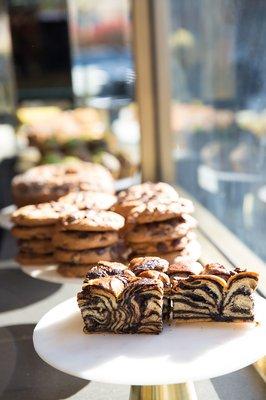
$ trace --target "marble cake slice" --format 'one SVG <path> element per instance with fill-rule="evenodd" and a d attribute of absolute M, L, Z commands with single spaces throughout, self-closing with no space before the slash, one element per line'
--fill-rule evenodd
<path fill-rule="evenodd" d="M 157 279 L 143 278 L 140 277 L 130 281 L 126 286 L 122 294 L 120 304 L 120 318 L 125 321 L 121 327 L 121 332 L 126 333 L 142 333 L 157 334 L 161 332 L 163 327 L 162 311 L 163 307 L 163 282 Z"/>
<path fill-rule="evenodd" d="M 185 277 L 176 280 L 172 280 L 171 298 L 172 302 L 172 319 L 175 321 L 200 321 L 221 320 L 221 310 L 223 302 L 224 290 L 226 286 L 226 282 L 222 279 L 216 276 L 208 275 L 191 275 L 186 278 Z"/>
<path fill-rule="evenodd" d="M 130 262 L 128 267 L 136 276 L 150 278 L 154 279 L 158 279 L 162 281 L 164 286 L 163 307 L 163 319 L 167 321 L 170 317 L 171 311 L 171 301 L 169 297 L 170 291 L 170 279 L 167 273 L 169 267 L 169 263 L 165 259 L 158 257 L 154 257 L 151 256 L 147 257 L 141 257 L 133 258 Z"/>
<path fill-rule="evenodd" d="M 163 301 L 163 308 L 162 312 L 163 320 L 169 320 L 171 316 L 171 310 L 172 308 L 170 296 L 171 290 L 170 278 L 169 277 L 166 273 L 160 271 L 154 270 L 148 270 L 140 272 L 137 276 L 139 277 L 152 279 L 156 279 L 162 281 L 164 290 Z"/>
<path fill-rule="evenodd" d="M 222 316 L 224 320 L 229 321 L 254 321 L 254 303 L 253 294 L 258 284 L 258 273 L 254 272 L 243 271 L 237 273 L 229 278 L 227 282 L 227 289 L 225 293 L 222 310 Z"/>
<path fill-rule="evenodd" d="M 84 282 L 82 290 L 78 295 L 78 304 L 80 308 L 84 323 L 84 329 L 85 333 L 100 332 L 127 333 L 159 333 L 162 329 L 163 286 L 161 280 L 137 277 L 131 271 L 123 269 L 122 265 L 114 265 L 114 268 L 110 265 L 100 265 L 91 270 Z"/>

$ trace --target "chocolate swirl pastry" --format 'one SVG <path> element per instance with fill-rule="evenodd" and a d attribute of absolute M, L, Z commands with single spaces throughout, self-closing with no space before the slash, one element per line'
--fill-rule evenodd
<path fill-rule="evenodd" d="M 149 270 L 155 270 L 163 272 L 167 272 L 169 265 L 168 261 L 164 260 L 163 258 L 157 257 L 138 257 L 131 260 L 128 267 L 131 270 L 137 275 L 141 272 Z"/>
<path fill-rule="evenodd" d="M 168 269 L 167 273 L 172 280 L 177 280 L 187 278 L 191 275 L 197 275 L 203 272 L 203 266 L 198 262 L 185 263 L 179 262 L 180 263 L 171 264 Z"/>
<path fill-rule="evenodd" d="M 163 308 L 162 312 L 163 320 L 168 320 L 170 317 L 171 311 L 171 307 L 172 305 L 170 296 L 171 292 L 171 285 L 169 276 L 165 273 L 160 271 L 154 270 L 146 270 L 144 271 L 139 273 L 138 276 L 140 277 L 144 277 L 152 279 L 157 279 L 161 280 L 164 286 Z"/>
<path fill-rule="evenodd" d="M 113 276 L 122 275 L 135 277 L 135 275 L 129 271 L 125 265 L 121 263 L 117 262 L 100 261 L 87 273 L 86 278 L 84 282 L 85 286 L 91 279 L 97 279 L 102 277 Z"/>
<path fill-rule="evenodd" d="M 186 279 L 176 280 L 173 283 L 171 296 L 173 304 L 172 318 L 179 320 L 219 320 L 222 306 L 224 289 L 226 286 L 226 282 L 219 277 L 208 275 L 192 275 Z"/>
<path fill-rule="evenodd" d="M 221 278 L 227 281 L 230 277 L 235 275 L 236 272 L 240 272 L 241 271 L 239 267 L 236 271 L 236 269 L 227 267 L 221 264 L 217 263 L 211 263 L 205 265 L 203 273 L 206 274 L 212 274 Z"/>
<path fill-rule="evenodd" d="M 93 266 L 87 274 L 81 291 L 78 295 L 78 302 L 85 325 L 85 332 L 144 333 L 159 333 L 162 329 L 163 321 L 174 322 L 204 321 L 247 322 L 254 321 L 254 306 L 253 293 L 257 286 L 258 280 L 258 274 L 254 272 L 248 272 L 239 268 L 229 269 L 219 264 L 209 264 L 204 267 L 197 263 L 177 263 L 169 266 L 167 261 L 158 257 L 141 257 L 131 260 L 128 267 L 120 263 L 102 261 Z"/>
<path fill-rule="evenodd" d="M 84 322 L 84 332 L 88 333 L 93 332 L 135 333 L 161 333 L 162 327 L 163 282 L 157 280 L 145 278 L 128 278 L 121 276 L 109 276 L 98 279 L 90 280 L 83 285 L 82 292 L 78 294 L 78 302 Z"/>
<path fill-rule="evenodd" d="M 223 302 L 222 313 L 222 319 L 229 321 L 237 321 L 235 320 L 244 321 L 254 321 L 254 304 L 253 293 L 257 286 L 258 282 L 258 274 L 254 272 L 240 272 L 230 277 L 227 283 L 227 288 Z"/>

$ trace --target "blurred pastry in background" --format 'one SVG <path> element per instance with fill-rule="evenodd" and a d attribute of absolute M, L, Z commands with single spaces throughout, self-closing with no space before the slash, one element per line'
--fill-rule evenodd
<path fill-rule="evenodd" d="M 112 176 L 108 170 L 102 166 L 97 164 L 89 163 L 79 161 L 62 164 L 57 164 L 45 165 L 32 168 L 26 172 L 15 177 L 12 182 L 12 189 L 14 201 L 16 205 L 21 206 L 29 204 L 36 204 L 56 200 L 70 192 L 77 191 L 90 191 L 110 193 L 114 194 L 114 181 Z"/>
<path fill-rule="evenodd" d="M 17 115 L 21 125 L 17 132 L 18 139 L 22 144 L 17 163 L 17 168 L 19 172 L 23 172 L 30 167 L 42 164 L 48 164 L 61 163 L 78 160 L 95 162 L 101 164 L 109 170 L 114 178 L 117 179 L 132 176 L 137 172 L 139 161 L 135 160 L 131 153 L 122 148 L 117 136 L 108 130 L 109 122 L 109 117 L 106 110 L 101 110 L 90 107 L 78 108 L 71 110 L 62 110 L 58 107 L 25 107 L 19 109 Z M 129 126 L 124 126 L 123 131 L 120 132 L 123 138 L 128 141 Z"/>

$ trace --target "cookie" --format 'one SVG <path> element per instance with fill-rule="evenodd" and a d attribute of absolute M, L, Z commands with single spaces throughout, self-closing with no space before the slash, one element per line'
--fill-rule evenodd
<path fill-rule="evenodd" d="M 59 223 L 58 226 L 60 230 L 66 230 L 89 231 L 116 231 L 120 229 L 124 226 L 124 217 L 118 214 L 111 211 L 97 210 L 89 210 L 87 211 L 80 211 L 74 212 L 63 217 L 59 219 Z"/>
<path fill-rule="evenodd" d="M 186 214 L 190 214 L 194 212 L 195 210 L 193 202 L 191 200 L 183 198 L 179 198 L 179 202 L 181 206 L 182 210 L 182 213 Z"/>
<path fill-rule="evenodd" d="M 21 252 L 29 253 L 42 254 L 49 254 L 53 248 L 52 242 L 50 239 L 46 239 L 42 240 L 35 239 L 33 240 L 20 240 L 18 243 Z"/>
<path fill-rule="evenodd" d="M 79 192 L 74 192 L 60 198 L 60 199 L 57 201 L 76 206 L 78 209 L 83 210 L 95 209 L 102 210 L 109 210 L 116 202 L 116 196 L 108 193 L 103 193 L 87 191 L 83 191 Z"/>
<path fill-rule="evenodd" d="M 134 208 L 144 203 L 158 199 L 159 197 L 165 201 L 169 202 L 170 200 L 174 201 L 178 200 L 179 196 L 174 188 L 166 183 L 161 182 L 155 183 L 148 182 L 141 184 L 132 186 L 128 189 L 119 193 L 117 200 L 117 202 L 114 207 L 114 211 L 126 217 L 130 211 Z"/>
<path fill-rule="evenodd" d="M 45 165 L 38 166 L 30 169 L 24 173 L 15 177 L 12 182 L 12 191 L 15 204 L 19 206 L 23 206 L 29 204 L 37 204 L 56 200 L 70 192 L 77 191 L 89 191 L 109 193 L 114 194 L 114 181 L 109 171 L 101 165 L 92 163 L 78 161 L 69 163 Z"/>
<path fill-rule="evenodd" d="M 63 263 L 58 266 L 57 270 L 59 274 L 65 277 L 74 278 L 74 277 L 81 278 L 85 278 L 86 275 L 90 270 L 92 268 L 96 265 L 94 264 L 75 264 L 67 263 Z"/>
<path fill-rule="evenodd" d="M 162 255 L 170 264 L 183 263 L 191 262 L 196 261 L 200 258 L 201 252 L 201 248 L 200 244 L 196 241 L 191 241 L 188 245 L 185 250 L 173 252 L 165 253 Z M 159 256 L 159 253 L 155 255 Z"/>
<path fill-rule="evenodd" d="M 58 268 L 58 272 L 63 276 L 70 277 L 79 277 L 84 278 L 89 276 L 89 279 L 96 279 L 100 277 L 119 274 L 117 273 L 124 270 L 129 273 L 127 269 L 126 271 L 126 266 L 120 263 L 112 262 L 102 261 L 95 264 L 96 263 L 90 264 L 79 264 L 65 263 L 59 264 Z M 131 275 L 134 277 L 134 274 Z"/>
<path fill-rule="evenodd" d="M 51 225 L 55 223 L 58 219 L 60 215 L 66 212 L 76 211 L 78 209 L 71 205 L 66 204 L 57 202 L 52 202 L 48 203 L 44 203 L 35 205 L 30 205 L 22 207 L 14 211 L 11 218 L 12 222 L 20 226 L 30 226 L 28 227 L 34 226 Z"/>
<path fill-rule="evenodd" d="M 118 233 L 114 231 L 99 232 L 79 231 L 59 231 L 57 229 L 53 237 L 53 243 L 55 247 L 59 247 L 63 249 L 76 250 L 83 250 L 93 248 L 103 247 L 111 245 L 118 241 Z"/>
<path fill-rule="evenodd" d="M 116 243 L 112 246 L 112 248 L 113 260 L 118 261 L 122 263 L 127 262 L 132 251 L 131 247 L 127 244 L 125 243 L 123 239 L 121 239 Z"/>
<path fill-rule="evenodd" d="M 15 259 L 19 264 L 26 266 L 38 266 L 49 265 L 54 263 L 54 257 L 52 253 L 46 254 L 38 254 L 23 252 L 19 252 Z"/>
<path fill-rule="evenodd" d="M 169 262 L 166 259 L 154 256 L 148 257 L 149 256 L 145 257 L 139 257 L 131 259 L 130 264 L 129 262 L 128 268 L 132 271 L 137 275 L 143 271 L 154 270 L 161 272 L 167 272 L 169 266 Z"/>
<path fill-rule="evenodd" d="M 197 221 L 191 216 L 187 214 L 183 214 L 179 217 L 160 222 L 153 222 L 145 224 L 134 225 L 131 231 L 126 232 L 126 240 L 131 243 L 156 242 L 163 241 L 167 238 L 168 239 L 173 239 L 182 237 L 186 235 L 189 231 L 197 226 Z"/>
<path fill-rule="evenodd" d="M 195 239 L 195 234 L 192 232 L 188 234 L 188 235 L 181 238 L 177 238 L 173 239 L 155 242 L 131 243 L 131 247 L 134 253 L 139 254 L 146 254 L 161 253 L 159 254 L 167 253 L 175 251 L 181 251 L 185 249 L 192 239 Z"/>
<path fill-rule="evenodd" d="M 31 226 L 33 227 L 25 226 L 16 226 L 12 227 L 11 232 L 13 236 L 19 239 L 29 240 L 34 239 L 51 239 L 53 235 L 54 231 L 54 225 L 50 225 L 52 226 Z"/>
<path fill-rule="evenodd" d="M 91 264 L 95 263 L 99 261 L 113 261 L 113 255 L 112 251 L 111 246 L 107 246 L 109 247 L 105 247 L 93 249 L 78 251 L 65 250 L 57 248 L 55 251 L 55 256 L 56 260 L 60 263 L 86 264 Z"/>
<path fill-rule="evenodd" d="M 172 202 L 168 203 L 161 202 L 159 198 L 158 200 L 150 201 L 146 203 L 143 203 L 136 207 L 131 210 L 127 217 L 127 221 L 130 223 L 140 224 L 144 224 L 158 221 L 162 221 L 178 217 L 183 214 L 184 209 L 179 201 Z"/>

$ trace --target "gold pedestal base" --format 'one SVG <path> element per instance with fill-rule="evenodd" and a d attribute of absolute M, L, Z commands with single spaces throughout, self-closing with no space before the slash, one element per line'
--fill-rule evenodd
<path fill-rule="evenodd" d="M 131 386 L 131 388 L 129 400 L 197 400 L 197 397 L 194 386 L 192 382 L 188 382 L 186 383 L 171 385 L 145 386 Z"/>

